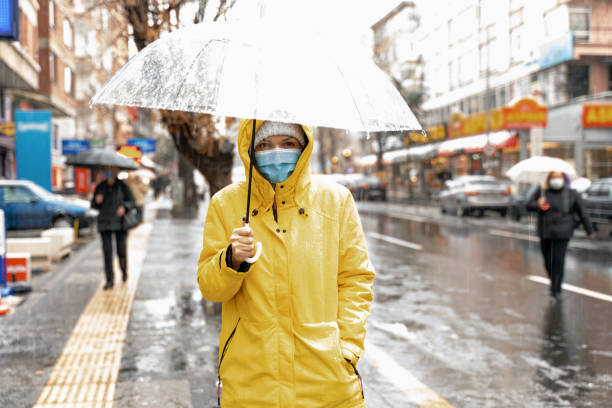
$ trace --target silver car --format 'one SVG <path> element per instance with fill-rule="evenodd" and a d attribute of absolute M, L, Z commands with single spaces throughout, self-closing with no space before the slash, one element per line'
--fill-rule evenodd
<path fill-rule="evenodd" d="M 440 200 L 441 212 L 455 214 L 459 216 L 463 216 L 475 213 L 482 216 L 486 210 L 491 210 L 499 212 L 502 217 L 506 216 L 509 208 L 512 203 L 510 192 L 507 186 L 493 176 L 461 176 L 453 180 L 446 181 L 440 194 Z"/>

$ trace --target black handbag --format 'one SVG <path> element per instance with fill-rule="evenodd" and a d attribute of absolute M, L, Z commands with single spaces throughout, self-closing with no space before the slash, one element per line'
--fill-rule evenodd
<path fill-rule="evenodd" d="M 132 208 L 124 214 L 122 221 L 122 225 L 124 230 L 129 230 L 139 225 L 140 222 L 136 208 Z"/>

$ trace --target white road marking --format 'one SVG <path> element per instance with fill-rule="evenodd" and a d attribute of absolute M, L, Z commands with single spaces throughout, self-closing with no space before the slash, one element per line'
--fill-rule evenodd
<path fill-rule="evenodd" d="M 416 215 L 407 214 L 391 210 L 388 214 L 392 217 L 421 223 L 427 222 L 430 220 L 429 219 L 425 217 Z"/>
<path fill-rule="evenodd" d="M 392 384 L 406 393 L 407 401 L 417 405 L 421 408 L 453 408 L 450 404 L 422 383 L 407 370 L 401 366 L 394 360 L 382 349 L 366 340 L 365 351 L 363 358 L 378 369 L 379 373 Z"/>
<path fill-rule="evenodd" d="M 598 292 L 586 289 L 569 284 L 564 283 L 562 286 L 563 289 L 569 291 L 609 302 L 612 302 L 612 296 Z M 526 278 L 535 282 L 547 285 L 550 285 L 550 280 L 546 278 L 539 276 L 530 275 Z"/>
<path fill-rule="evenodd" d="M 420 251 L 424 248 L 421 245 L 413 243 L 392 237 L 380 234 L 374 232 L 370 232 L 365 235 L 373 238 L 397 245 Z"/>
<path fill-rule="evenodd" d="M 518 239 L 531 241 L 534 242 L 539 242 L 539 237 L 536 235 L 531 235 L 516 233 L 508 231 L 498 230 L 494 229 L 490 229 L 492 230 L 489 230 L 489 234 L 506 237 Z"/>
<path fill-rule="evenodd" d="M 533 242 L 539 242 L 539 237 L 535 234 L 531 235 L 511 232 L 502 230 L 490 229 L 489 234 L 506 237 L 518 239 L 525 240 Z M 570 247 L 584 249 L 588 250 L 592 250 L 593 248 L 587 244 L 585 244 L 578 242 L 570 241 L 569 246 Z"/>

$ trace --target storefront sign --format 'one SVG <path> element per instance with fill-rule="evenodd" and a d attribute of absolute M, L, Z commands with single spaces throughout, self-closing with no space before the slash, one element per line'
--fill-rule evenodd
<path fill-rule="evenodd" d="M 75 155 L 80 153 L 84 151 L 90 150 L 90 144 L 88 140 L 65 139 L 67 140 L 62 140 L 62 155 Z"/>
<path fill-rule="evenodd" d="M 435 141 L 444 140 L 446 137 L 446 131 L 445 126 L 441 125 L 437 125 L 439 126 L 433 126 L 428 128 L 426 131 L 429 136 L 430 141 Z"/>
<path fill-rule="evenodd" d="M 137 146 L 139 147 L 142 153 L 152 153 L 156 152 L 156 140 L 154 139 L 142 138 L 134 138 L 128 140 L 128 145 Z"/>
<path fill-rule="evenodd" d="M 612 103 L 602 103 L 598 104 L 583 104 L 582 122 L 584 128 L 612 128 Z"/>
<path fill-rule="evenodd" d="M 25 111 L 19 110 L 15 112 L 16 132 L 16 164 L 17 178 L 32 181 L 49 191 L 52 189 L 51 182 L 52 177 L 51 174 L 51 111 L 41 110 L 31 110 Z"/>
<path fill-rule="evenodd" d="M 513 105 L 508 107 L 503 108 L 504 113 L 505 129 L 528 129 L 536 127 L 546 127 L 547 121 L 547 107 L 539 104 L 535 99 L 526 97 L 519 100 Z"/>
<path fill-rule="evenodd" d="M 80 194 L 87 195 L 89 191 L 90 170 L 86 168 L 80 168 L 78 167 L 74 169 L 74 176 L 75 184 L 74 182 L 75 193 Z"/>
<path fill-rule="evenodd" d="M 448 122 L 448 133 L 450 139 L 459 137 L 463 136 L 463 122 L 464 118 L 463 114 L 459 112 L 454 112 L 451 116 Z"/>
<path fill-rule="evenodd" d="M 95 148 L 104 148 L 105 146 L 105 140 L 103 139 L 91 139 L 90 142 L 90 147 Z"/>
<path fill-rule="evenodd" d="M 17 41 L 19 40 L 19 0 L 2 0 L 0 3 L 0 39 L 4 40 Z"/>
<path fill-rule="evenodd" d="M 573 45 L 573 36 L 571 31 L 568 31 L 567 33 L 551 41 L 544 43 L 540 48 L 540 69 L 544 69 L 561 63 L 573 59 L 574 48 Z"/>
<path fill-rule="evenodd" d="M 413 144 L 423 144 L 428 142 L 429 140 L 427 133 L 423 132 L 413 131 L 409 131 L 408 134 L 408 140 Z"/>
<path fill-rule="evenodd" d="M 15 134 L 15 123 L 13 122 L 1 122 L 0 125 L 0 134 L 7 136 L 14 136 Z"/>
<path fill-rule="evenodd" d="M 481 134 L 486 132 L 486 121 L 487 117 L 485 112 L 481 112 L 476 114 L 470 115 L 464 118 L 463 122 L 462 131 L 462 136 Z"/>

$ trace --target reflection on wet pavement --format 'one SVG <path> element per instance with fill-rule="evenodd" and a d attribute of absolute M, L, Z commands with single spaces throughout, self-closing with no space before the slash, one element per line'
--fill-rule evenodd
<path fill-rule="evenodd" d="M 567 292 L 561 304 L 549 304 L 546 287 L 529 281 L 524 277 L 544 273 L 537 243 L 489 235 L 487 231 L 465 225 L 444 225 L 428 222 L 412 222 L 387 216 L 361 213 L 364 230 L 422 245 L 425 250 L 417 251 L 368 238 L 368 248 L 376 268 L 375 299 L 369 324 L 368 339 L 386 350 L 392 350 L 394 359 L 456 407 L 577 406 L 605 406 L 611 399 L 612 340 L 609 315 L 611 304 Z M 608 270 L 612 255 L 574 251 L 567 256 L 566 282 L 612 291 L 612 276 Z"/>

